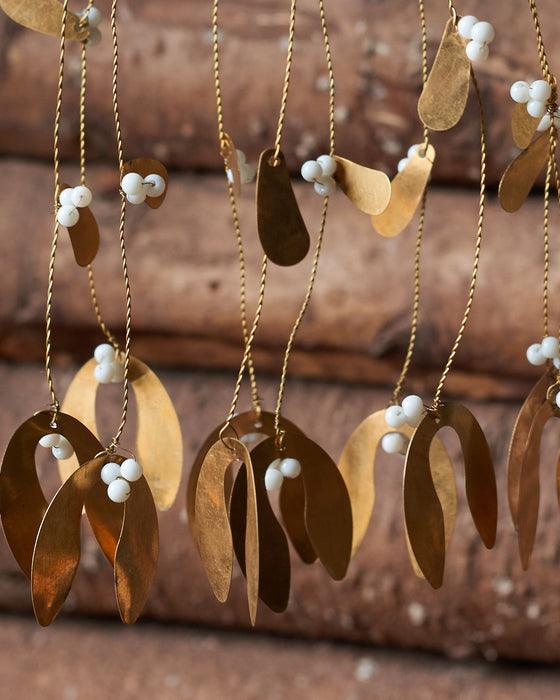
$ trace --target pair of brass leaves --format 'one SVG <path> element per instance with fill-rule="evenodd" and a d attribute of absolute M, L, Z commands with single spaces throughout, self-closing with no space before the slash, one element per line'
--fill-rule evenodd
<path fill-rule="evenodd" d="M 289 456 L 300 460 L 302 473 L 294 479 L 285 479 L 280 492 L 280 508 L 286 531 L 301 559 L 306 563 L 313 563 L 318 557 L 332 577 L 338 580 L 344 577 L 350 559 L 352 544 L 352 512 L 345 484 L 335 464 L 325 452 L 288 421 L 282 420 L 281 429 L 285 431 L 280 454 L 274 435 L 274 415 L 264 412 L 259 416 L 251 412 L 236 417 L 238 423 L 232 425 L 238 436 L 243 436 L 243 427 L 253 434 L 260 432 L 265 439 L 249 452 L 240 440 L 230 437 L 216 438 L 219 430 L 209 437 L 198 456 L 191 475 L 187 495 L 187 508 L 195 515 L 188 518 L 190 527 L 214 593 L 220 602 L 226 601 L 229 591 L 234 553 L 246 578 L 251 623 L 255 623 L 258 597 L 274 612 L 284 611 L 288 603 L 290 586 L 290 565 L 288 540 L 272 509 L 264 483 L 265 472 L 271 462 L 280 456 Z M 240 465 L 236 475 L 232 475 L 232 466 L 237 461 Z M 211 438 L 217 440 L 208 447 Z"/>
<path fill-rule="evenodd" d="M 0 6 L 9 17 L 16 22 L 30 29 L 54 36 L 60 37 L 63 15 L 63 5 L 56 0 L 0 0 Z M 76 14 L 68 11 L 67 16 L 65 37 L 70 40 L 85 41 L 89 34 L 89 27 L 86 23 L 82 28 L 79 24 L 80 20 Z"/>
<path fill-rule="evenodd" d="M 518 533 L 518 544 L 522 566 L 524 570 L 528 569 L 536 534 L 540 497 L 540 451 L 542 432 L 548 420 L 554 416 L 560 419 L 560 411 L 550 393 L 556 382 L 556 373 L 554 369 L 550 369 L 543 375 L 530 392 L 518 415 L 510 443 L 508 457 L 508 499 L 513 523 Z M 557 470 L 557 492 L 560 503 L 560 465 Z"/>
<path fill-rule="evenodd" d="M 104 455 L 97 456 L 103 449 L 96 437 L 83 425 L 70 415 L 59 412 L 55 429 L 51 426 L 52 412 L 43 410 L 24 422 L 14 434 L 7 447 L 0 472 L 0 514 L 7 542 L 24 574 L 31 579 L 32 599 L 36 618 L 41 625 L 49 625 L 59 612 L 69 592 L 78 567 L 81 549 L 80 535 L 82 512 L 85 511 L 95 537 L 114 570 L 115 589 L 119 611 L 124 623 L 134 623 L 144 606 L 155 571 L 158 547 L 158 530 L 154 504 L 148 485 L 143 477 L 134 484 L 129 500 L 124 505 L 111 502 L 99 473 L 107 461 L 123 461 L 119 457 Z M 62 435 L 72 444 L 81 465 L 62 485 L 49 505 L 46 501 L 38 479 L 35 461 L 35 450 L 40 438 L 55 431 Z"/>
<path fill-rule="evenodd" d="M 181 428 L 174 406 L 165 388 L 153 371 L 136 357 L 131 355 L 129 365 L 129 380 L 133 390 L 136 402 L 137 423 L 136 444 L 136 457 L 142 465 L 144 474 L 152 492 L 154 501 L 160 510 L 167 510 L 173 503 L 179 488 L 182 473 L 183 459 L 183 448 Z M 63 410 L 80 420 L 94 435 L 98 434 L 96 415 L 96 396 L 99 384 L 94 375 L 96 361 L 93 357 L 80 369 L 69 386 L 63 405 Z M 78 466 L 76 458 L 72 458 L 58 462 L 62 480 L 68 479 Z"/>
<path fill-rule="evenodd" d="M 461 404 L 449 402 L 440 405 L 436 414 L 428 412 L 414 431 L 406 455 L 403 491 L 405 521 L 411 548 L 420 569 L 432 587 L 438 588 L 442 585 L 446 550 L 446 532 L 444 512 L 433 480 L 431 462 L 431 445 L 438 431 L 445 426 L 452 427 L 459 437 L 463 455 L 467 501 L 476 527 L 485 546 L 490 549 L 494 546 L 497 526 L 497 490 L 493 464 L 488 444 L 480 426 L 471 412 Z"/>
<path fill-rule="evenodd" d="M 388 426 L 385 419 L 385 410 L 380 410 L 367 417 L 352 433 L 343 450 L 338 465 L 347 487 L 352 507 L 353 531 L 352 556 L 354 556 L 365 535 L 371 519 L 375 501 L 375 465 L 376 455 L 382 438 L 386 433 L 399 432 L 409 439 L 415 430 L 406 424 L 397 430 Z M 437 496 L 442 508 L 445 533 L 445 547 L 447 548 L 455 526 L 457 510 L 457 497 L 455 477 L 449 457 L 439 438 L 435 436 L 429 448 L 431 476 Z M 407 536 L 407 543 L 412 565 L 417 576 L 424 577 L 412 551 Z"/>

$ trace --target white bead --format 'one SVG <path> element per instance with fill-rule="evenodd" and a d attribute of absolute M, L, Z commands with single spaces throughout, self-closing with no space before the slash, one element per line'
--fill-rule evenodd
<path fill-rule="evenodd" d="M 240 176 L 241 184 L 246 184 L 252 181 L 255 174 L 255 170 L 252 165 L 248 164 L 249 163 L 245 163 L 240 165 Z"/>
<path fill-rule="evenodd" d="M 157 197 L 161 195 L 165 192 L 166 186 L 165 179 L 161 176 L 157 174 L 149 174 L 143 181 L 145 185 L 147 184 L 148 186 L 145 190 L 147 196 L 153 197 Z"/>
<path fill-rule="evenodd" d="M 549 129 L 551 124 L 551 118 L 549 114 L 547 112 L 542 118 L 537 127 L 537 131 L 545 131 Z"/>
<path fill-rule="evenodd" d="M 82 208 L 87 206 L 91 203 L 92 199 L 92 194 L 90 189 L 86 186 L 80 185 L 81 186 L 74 187 L 71 192 L 71 196 L 72 204 L 76 207 Z"/>
<path fill-rule="evenodd" d="M 319 178 L 323 176 L 323 171 L 321 166 L 318 162 L 313 160 L 309 160 L 304 163 L 301 168 L 301 172 L 302 178 L 309 182 L 313 182 Z"/>
<path fill-rule="evenodd" d="M 553 363 L 553 364 L 556 369 L 560 369 L 560 358 L 554 358 Z"/>
<path fill-rule="evenodd" d="M 280 467 L 280 471 L 284 477 L 289 478 L 295 478 L 299 476 L 301 472 L 301 463 L 297 459 L 293 458 L 286 458 L 281 461 Z"/>
<path fill-rule="evenodd" d="M 551 94 L 551 87 L 549 83 L 545 80 L 537 80 L 531 83 L 529 91 L 530 95 L 530 99 L 541 102 L 546 102 L 550 98 Z"/>
<path fill-rule="evenodd" d="M 547 336 L 542 340 L 541 345 L 541 351 L 543 356 L 548 359 L 552 359 L 559 356 L 559 341 L 557 337 L 553 336 Z"/>
<path fill-rule="evenodd" d="M 256 443 L 262 440 L 264 434 L 257 432 L 252 432 L 244 435 L 240 437 L 240 441 L 250 449 Z"/>
<path fill-rule="evenodd" d="M 124 365 L 117 361 L 112 361 L 109 365 L 111 369 L 111 377 L 110 382 L 115 383 L 120 383 L 124 381 Z"/>
<path fill-rule="evenodd" d="M 281 458 L 278 458 L 274 460 L 269 464 L 268 469 L 275 469 L 279 471 L 282 460 Z"/>
<path fill-rule="evenodd" d="M 409 161 L 409 160 L 410 159 L 407 157 L 400 159 L 397 165 L 397 171 L 400 173 L 406 166 Z"/>
<path fill-rule="evenodd" d="M 457 29 L 459 33 L 463 38 L 471 40 L 471 34 L 473 26 L 478 23 L 478 19 L 474 16 L 470 15 L 465 16 L 461 17 L 457 24 Z"/>
<path fill-rule="evenodd" d="M 69 458 L 75 453 L 70 443 L 66 441 L 67 444 L 61 444 L 57 446 L 52 446 L 52 453 L 54 457 L 60 460 L 64 460 Z"/>
<path fill-rule="evenodd" d="M 107 343 L 104 343 L 97 346 L 94 351 L 94 357 L 97 362 L 100 363 L 110 362 L 114 360 L 115 356 L 115 350 L 113 346 Z"/>
<path fill-rule="evenodd" d="M 64 205 L 59 208 L 57 212 L 57 219 L 59 223 L 63 226 L 68 228 L 74 226 L 78 222 L 79 218 L 79 213 L 77 208 L 73 206 Z"/>
<path fill-rule="evenodd" d="M 385 420 L 388 425 L 393 428 L 399 428 L 403 426 L 406 422 L 406 416 L 403 409 L 400 405 L 392 405 L 387 408 L 385 412 Z"/>
<path fill-rule="evenodd" d="M 323 177 L 318 181 L 314 182 L 314 188 L 317 194 L 323 196 L 327 196 L 331 194 L 336 188 L 336 182 L 332 177 L 328 176 L 329 177 Z"/>
<path fill-rule="evenodd" d="M 97 365 L 94 369 L 94 375 L 97 381 L 102 384 L 106 384 L 111 383 L 112 379 L 113 373 L 112 363 L 103 362 L 103 363 Z"/>
<path fill-rule="evenodd" d="M 495 36 L 495 31 L 492 25 L 488 22 L 484 21 L 480 21 L 473 25 L 471 32 L 471 39 L 477 42 L 482 43 L 491 43 Z"/>
<path fill-rule="evenodd" d="M 407 158 L 410 159 L 420 148 L 422 144 L 414 144 L 408 149 L 407 154 Z"/>
<path fill-rule="evenodd" d="M 139 462 L 131 458 L 125 460 L 122 464 L 120 468 L 120 475 L 125 479 L 130 482 L 134 482 L 141 478 L 143 471 L 142 467 Z"/>
<path fill-rule="evenodd" d="M 530 345 L 527 349 L 526 355 L 529 362 L 534 365 L 541 365 L 545 363 L 546 359 L 542 352 L 541 345 L 538 343 Z"/>
<path fill-rule="evenodd" d="M 246 156 L 242 150 L 236 149 L 237 160 L 239 165 L 240 166 L 241 166 L 246 163 Z"/>
<path fill-rule="evenodd" d="M 124 193 L 132 196 L 142 194 L 144 190 L 143 185 L 143 178 L 137 173 L 131 172 L 124 175 L 121 181 L 121 187 Z"/>
<path fill-rule="evenodd" d="M 282 485 L 284 477 L 282 473 L 278 469 L 269 467 L 265 473 L 265 487 L 267 491 L 272 491 L 280 489 Z"/>
<path fill-rule="evenodd" d="M 109 499 L 117 503 L 122 503 L 126 501 L 130 495 L 131 489 L 130 485 L 125 479 L 117 478 L 108 485 L 107 492 Z"/>
<path fill-rule="evenodd" d="M 525 81 L 515 81 L 511 86 L 510 91 L 510 95 L 513 100 L 518 103 L 525 103 L 529 101 L 530 97 L 530 88 L 529 84 Z"/>
<path fill-rule="evenodd" d="M 89 27 L 97 28 L 101 20 L 102 15 L 100 11 L 96 7 L 91 7 L 89 11 L 87 16 L 88 20 Z"/>
<path fill-rule="evenodd" d="M 102 36 L 100 30 L 95 27 L 91 27 L 87 38 L 86 43 L 89 46 L 95 46 L 99 44 L 101 40 Z"/>
<path fill-rule="evenodd" d="M 141 194 L 135 195 L 126 195 L 127 201 L 131 203 L 132 204 L 140 204 L 144 202 L 146 198 L 146 194 L 147 193 L 143 192 Z"/>
<path fill-rule="evenodd" d="M 45 448 L 51 448 L 59 445 L 62 437 L 61 435 L 55 433 L 51 433 L 44 436 L 38 441 L 40 445 Z"/>
<path fill-rule="evenodd" d="M 559 391 L 556 395 L 555 401 L 558 408 L 559 407 L 560 409 L 560 393 Z"/>
<path fill-rule="evenodd" d="M 381 446 L 384 451 L 391 454 L 398 453 L 403 451 L 406 445 L 406 440 L 404 436 L 399 433 L 395 432 L 391 432 L 384 435 L 381 441 Z"/>
<path fill-rule="evenodd" d="M 423 402 L 420 396 L 416 395 L 409 395 L 402 400 L 402 407 L 408 423 L 411 427 L 416 427 L 419 423 L 422 417 L 424 410 Z"/>
<path fill-rule="evenodd" d="M 103 482 L 108 485 L 117 479 L 120 475 L 120 464 L 113 462 L 107 462 L 101 470 L 100 475 Z"/>
<path fill-rule="evenodd" d="M 60 192 L 59 197 L 59 201 L 62 206 L 67 206 L 74 207 L 72 199 L 73 188 L 66 188 Z"/>
<path fill-rule="evenodd" d="M 328 155 L 320 155 L 316 161 L 322 169 L 322 177 L 331 177 L 335 174 L 337 167 L 337 162 L 332 156 Z"/>
<path fill-rule="evenodd" d="M 537 118 L 541 118 L 545 115 L 547 111 L 547 107 L 545 103 L 540 101 L 532 100 L 527 101 L 527 112 L 533 117 Z"/>
<path fill-rule="evenodd" d="M 472 62 L 476 62 L 485 61 L 488 57 L 489 53 L 489 49 L 487 44 L 483 44 L 475 41 L 471 41 L 467 44 L 466 51 L 467 56 Z"/>

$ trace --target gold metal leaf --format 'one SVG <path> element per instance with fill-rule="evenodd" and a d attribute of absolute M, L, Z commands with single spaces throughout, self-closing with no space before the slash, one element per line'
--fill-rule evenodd
<path fill-rule="evenodd" d="M 63 10 L 62 4 L 56 0 L 0 0 L 0 6 L 9 17 L 16 22 L 28 28 L 43 33 L 59 37 L 61 33 Z M 79 18 L 73 12 L 67 12 L 67 22 L 65 37 L 71 40 L 84 41 L 89 36 L 89 29 L 87 25 L 81 28 L 79 26 Z"/>
<path fill-rule="evenodd" d="M 80 540 L 80 528 L 82 511 L 87 490 L 99 479 L 104 459 L 97 459 L 83 465 L 63 484 L 51 502 L 42 520 L 34 547 L 31 575 L 32 598 L 34 611 L 38 622 L 43 626 L 49 625 L 59 612 L 69 592 L 78 567 L 81 549 Z"/>
<path fill-rule="evenodd" d="M 79 210 L 80 217 L 77 223 L 67 229 L 77 264 L 83 267 L 88 266 L 95 258 L 98 252 L 100 239 L 98 226 L 95 218 L 89 207 L 81 207 Z M 70 186 L 64 183 L 60 188 L 61 192 Z"/>
<path fill-rule="evenodd" d="M 138 158 L 126 162 L 123 166 L 121 178 L 126 174 L 131 172 L 138 173 L 143 179 L 151 174 L 156 174 L 161 176 L 165 182 L 165 189 L 161 195 L 154 197 L 148 195 L 144 201 L 150 208 L 155 209 L 159 208 L 167 196 L 168 186 L 168 175 L 167 170 L 163 164 L 158 160 L 147 158 Z"/>
<path fill-rule="evenodd" d="M 464 111 L 468 95 L 471 65 L 466 53 L 467 40 L 462 37 L 454 27 L 453 21 L 451 18 L 447 23 L 436 57 L 418 103 L 418 112 L 421 120 L 428 128 L 438 131 L 446 130 L 454 126 L 460 119 Z"/>
<path fill-rule="evenodd" d="M 521 562 L 524 571 L 528 568 L 536 534 L 540 497 L 539 469 L 540 465 L 540 448 L 543 429 L 549 419 L 554 415 L 560 415 L 548 400 L 542 403 L 534 415 L 527 441 L 522 463 L 519 481 L 519 493 L 517 517 L 518 543 Z"/>
<path fill-rule="evenodd" d="M 534 135 L 541 118 L 532 117 L 527 111 L 526 103 L 516 103 L 512 115 L 511 122 L 512 134 L 514 142 L 519 148 L 524 149 L 528 147 Z"/>
<path fill-rule="evenodd" d="M 428 182 L 435 157 L 435 151 L 432 145 L 428 145 L 426 150 L 420 148 L 411 156 L 402 171 L 396 174 L 391 183 L 390 201 L 386 209 L 378 215 L 370 217 L 374 227 L 382 236 L 391 237 L 398 235 L 410 222 L 418 206 Z"/>
<path fill-rule="evenodd" d="M 284 479 L 280 492 L 279 503 L 284 525 L 294 548 L 302 561 L 307 564 L 312 564 L 318 559 L 308 534 L 305 523 L 305 492 L 303 478 L 298 477 L 294 479 Z"/>
<path fill-rule="evenodd" d="M 256 204 L 257 208 L 257 224 L 260 241 L 265 253 L 273 263 L 283 266 L 290 266 L 298 263 L 304 259 L 309 249 L 310 241 L 308 233 L 293 191 L 289 172 L 283 154 L 278 153 L 278 164 L 273 166 L 274 149 L 267 149 L 261 153 L 258 167 Z"/>
<path fill-rule="evenodd" d="M 522 206 L 533 186 L 538 175 L 547 162 L 549 155 L 549 133 L 545 132 L 537 138 L 509 164 L 501 178 L 498 191 L 500 203 L 505 211 L 515 212 Z"/>
<path fill-rule="evenodd" d="M 114 577 L 117 602 L 120 615 L 123 622 L 130 624 L 135 622 L 145 605 L 155 573 L 158 555 L 158 523 L 154 500 L 147 480 L 143 477 L 132 484 L 130 496 L 125 503 L 121 534 L 116 549 L 114 564 Z"/>
<path fill-rule="evenodd" d="M 508 453 L 507 471 L 508 479 L 508 496 L 510 511 L 513 523 L 517 531 L 519 494 L 522 464 L 533 419 L 537 411 L 546 399 L 547 390 L 556 380 L 555 376 L 556 370 L 549 369 L 539 380 L 532 389 L 522 406 L 517 417 L 511 438 Z"/>
<path fill-rule="evenodd" d="M 370 215 L 379 214 L 385 210 L 391 197 L 391 184 L 386 174 L 381 171 L 362 166 L 339 156 L 335 156 L 337 167 L 334 177 L 341 189 L 352 202 L 362 211 Z"/>
<path fill-rule="evenodd" d="M 31 565 L 36 536 L 48 505 L 41 488 L 36 471 L 35 451 L 40 438 L 55 431 L 68 439 L 80 460 L 85 463 L 103 448 L 94 435 L 81 423 L 70 415 L 59 413 L 57 417 L 57 428 L 51 427 L 52 413 L 48 411 L 42 411 L 25 421 L 15 432 L 8 445 L 4 456 L 0 473 L 0 512 L 5 536 L 9 546 L 26 577 L 31 577 Z"/>
<path fill-rule="evenodd" d="M 136 401 L 137 417 L 136 456 L 143 468 L 144 474 L 151 488 L 156 505 L 161 510 L 166 510 L 171 506 L 177 494 L 181 479 L 183 462 L 183 448 L 180 424 L 172 402 L 165 388 L 152 370 L 137 358 L 131 356 L 129 377 Z M 63 405 L 63 410 L 77 417 L 93 432 L 97 434 L 95 411 L 96 394 L 99 385 L 94 375 L 96 361 L 92 357 L 76 374 L 67 391 Z M 62 480 L 66 479 L 78 466 L 75 458 L 58 462 Z"/>
<path fill-rule="evenodd" d="M 275 457 L 274 441 L 266 440 L 251 451 L 251 459 L 255 482 L 258 522 L 259 554 L 259 598 L 272 610 L 279 613 L 285 610 L 288 604 L 290 588 L 290 563 L 288 542 L 283 530 L 276 517 L 270 504 L 264 480 L 267 467 Z M 243 464 L 237 474 L 233 488 L 230 506 L 230 520 L 235 554 L 242 570 L 245 574 L 245 548 L 247 500 L 247 470 Z"/>

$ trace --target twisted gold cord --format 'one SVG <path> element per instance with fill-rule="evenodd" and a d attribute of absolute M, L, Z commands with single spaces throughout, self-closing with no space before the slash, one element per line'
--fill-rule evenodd
<path fill-rule="evenodd" d="M 291 73 L 294 43 L 295 24 L 296 14 L 296 8 L 297 0 L 291 0 L 291 4 L 288 39 L 288 47 L 284 81 L 277 130 L 274 147 L 273 161 L 273 165 L 277 166 L 279 162 L 279 156 L 281 145 L 281 140 L 285 117 Z"/>

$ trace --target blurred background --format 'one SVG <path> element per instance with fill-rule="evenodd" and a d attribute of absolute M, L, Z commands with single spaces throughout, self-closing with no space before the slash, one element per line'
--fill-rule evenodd
<path fill-rule="evenodd" d="M 496 196 L 500 175 L 518 152 L 511 138 L 511 82 L 541 78 L 534 28 L 527 2 L 458 1 L 456 11 L 490 21 L 497 31 L 487 61 L 476 67 L 486 117 L 489 189 L 479 279 L 470 321 L 444 395 L 467 404 L 481 423 L 495 458 L 499 495 L 498 539 L 494 551 L 483 548 L 467 510 L 458 444 L 448 443 L 457 465 L 460 510 L 440 591 L 414 576 L 408 557 L 403 526 L 401 458 L 380 458 L 376 464 L 376 505 L 367 535 L 343 582 L 332 582 L 323 569 L 292 560 L 292 594 L 287 612 L 278 616 L 260 605 L 255 630 L 250 629 L 244 579 L 236 567 L 228 602 L 215 601 L 187 528 L 184 496 L 189 469 L 203 440 L 227 416 L 242 352 L 237 251 L 217 135 L 209 0 L 118 0 L 119 95 L 125 159 L 150 156 L 164 161 L 170 172 L 168 196 L 162 208 L 128 207 L 127 238 L 133 300 L 133 353 L 157 371 L 175 403 L 184 433 L 184 480 L 175 505 L 160 516 L 160 560 L 145 612 L 135 627 L 126 628 L 118 621 L 110 568 L 86 529 L 80 570 L 62 612 L 50 628 L 40 629 L 32 615 L 29 586 L 4 542 L 0 546 L 0 685 L 5 697 L 82 699 L 118 696 L 122 698 L 507 698 L 558 698 L 560 647 L 560 522 L 556 492 L 557 427 L 546 427 L 542 449 L 542 494 L 536 544 L 529 572 L 522 572 L 507 505 L 505 464 L 509 439 L 518 410 L 540 372 L 525 359 L 525 349 L 542 334 L 542 193 L 538 188 L 516 215 L 503 213 Z M 382 239 L 339 190 L 332 198 L 315 291 L 292 354 L 283 413 L 337 460 L 352 431 L 369 414 L 387 406 L 404 358 L 410 329 L 416 220 L 395 239 Z M 0 378 L 0 441 L 4 447 L 19 424 L 50 403 L 43 367 L 45 306 L 53 217 L 52 138 L 59 56 L 59 40 L 20 27 L 0 12 Z M 325 0 L 336 82 L 336 154 L 394 175 L 397 163 L 423 134 L 416 109 L 422 81 L 419 13 L 414 0 Z M 478 112 L 472 89 L 466 111 L 457 127 L 430 137 L 437 152 L 425 223 L 418 342 L 405 393 L 419 393 L 429 403 L 458 330 L 467 298 L 475 245 L 480 153 Z M 221 69 L 225 129 L 254 166 L 261 151 L 273 145 L 284 76 L 290 2 L 275 0 L 223 0 L 220 12 Z M 124 296 L 118 240 L 119 181 L 111 102 L 110 2 L 100 0 L 102 42 L 88 51 L 87 176 L 102 243 L 94 266 L 103 316 L 116 336 L 124 336 Z M 299 0 L 293 70 L 282 146 L 314 245 L 322 202 L 298 174 L 302 162 L 328 151 L 328 80 L 317 1 Z M 53 332 L 54 372 L 59 396 L 102 339 L 91 307 L 86 271 L 76 266 L 67 236 L 62 235 L 56 262 Z M 274 410 L 284 349 L 305 293 L 311 259 L 291 269 L 272 267 L 254 353 L 263 408 Z M 62 181 L 78 182 L 79 45 L 68 45 L 61 129 Z M 247 259 L 249 315 L 254 312 L 262 253 L 256 236 L 253 186 L 245 186 L 238 203 Z M 560 66 L 557 1 L 539 0 L 538 7 L 552 73 Z M 558 211 L 551 207 L 551 328 L 560 320 Z M 425 1 L 430 64 L 449 15 L 446 1 Z M 119 393 L 106 393 L 108 432 L 120 413 Z M 44 464 L 40 476 L 48 494 L 59 485 L 55 464 Z M 239 410 L 251 407 L 245 388 Z"/>

